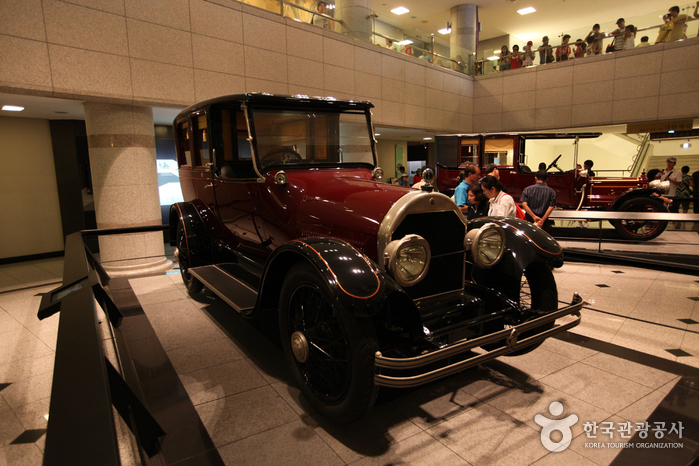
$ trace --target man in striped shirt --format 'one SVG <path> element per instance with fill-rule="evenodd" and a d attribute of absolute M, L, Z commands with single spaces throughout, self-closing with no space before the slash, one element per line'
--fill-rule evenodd
<path fill-rule="evenodd" d="M 536 183 L 525 188 L 520 199 L 523 208 L 526 213 L 526 219 L 549 233 L 554 221 L 547 219 L 556 206 L 556 192 L 545 184 L 548 177 L 547 171 L 539 171 L 535 173 Z"/>

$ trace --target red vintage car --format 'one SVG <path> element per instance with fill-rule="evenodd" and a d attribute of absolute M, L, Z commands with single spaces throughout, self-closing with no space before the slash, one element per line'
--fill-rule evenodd
<path fill-rule="evenodd" d="M 320 414 L 336 421 L 350 422 L 364 415 L 373 405 L 379 386 L 411 387 L 449 375 L 498 356 L 523 354 L 537 347 L 546 338 L 579 324 L 582 301 L 576 294 L 570 304 L 560 307 L 552 268 L 563 265 L 560 245 L 542 230 L 518 219 L 490 218 L 467 222 L 455 203 L 429 186 L 419 191 L 379 182 L 383 171 L 376 166 L 375 140 L 370 117 L 371 102 L 249 94 L 211 99 L 183 110 L 174 122 L 180 180 L 185 201 L 171 207 L 170 232 L 183 281 L 191 294 L 208 287 L 246 318 L 270 310 L 277 313 L 282 345 L 301 391 Z M 427 171 L 425 180 L 435 178 Z"/>
<path fill-rule="evenodd" d="M 535 173 L 539 166 L 538 150 L 553 141 L 569 141 L 570 156 L 564 170 L 559 167 L 560 154 L 547 167 L 548 177 L 547 184 L 557 192 L 557 206 L 564 209 L 597 210 L 603 209 L 624 212 L 668 212 L 662 200 L 650 196 L 659 190 L 648 188 L 648 180 L 643 173 L 640 177 L 611 177 L 587 176 L 587 172 L 575 169 L 576 165 L 583 162 L 577 160 L 578 142 L 598 138 L 601 133 L 568 134 L 524 133 L 520 134 L 492 134 L 447 135 L 435 137 L 437 186 L 439 191 L 450 195 L 456 186 L 460 168 L 469 163 L 477 164 L 482 170 L 487 164 L 497 164 L 501 182 L 515 199 L 519 199 L 524 188 L 535 183 Z M 650 240 L 661 234 L 667 226 L 667 221 L 632 221 L 620 220 L 611 223 L 623 238 L 634 240 Z"/>

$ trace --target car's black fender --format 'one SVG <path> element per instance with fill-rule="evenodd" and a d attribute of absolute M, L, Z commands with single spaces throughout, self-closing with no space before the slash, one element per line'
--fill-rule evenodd
<path fill-rule="evenodd" d="M 609 208 L 609 210 L 616 211 L 620 209 L 623 204 L 627 201 L 631 199 L 638 198 L 651 198 L 653 193 L 660 194 L 663 193 L 659 191 L 651 188 L 640 188 L 636 189 L 633 189 L 624 193 L 617 198 Z"/>
<path fill-rule="evenodd" d="M 178 225 L 181 223 L 187 241 L 189 256 L 188 261 L 191 267 L 213 264 L 212 247 L 211 238 L 204 221 L 201 216 L 204 206 L 197 207 L 193 202 L 182 202 L 171 205 L 169 219 L 170 245 L 177 246 Z"/>
<path fill-rule="evenodd" d="M 282 284 L 288 272 L 295 263 L 302 260 L 309 262 L 318 272 L 327 284 L 337 305 L 358 316 L 373 316 L 388 308 L 400 308 L 407 317 L 410 326 L 420 330 L 419 317 L 413 302 L 394 280 L 379 270 L 375 263 L 361 252 L 348 243 L 336 239 L 306 237 L 288 242 L 276 249 L 267 262 L 263 275 L 258 296 L 257 309 L 276 309 L 278 305 Z"/>

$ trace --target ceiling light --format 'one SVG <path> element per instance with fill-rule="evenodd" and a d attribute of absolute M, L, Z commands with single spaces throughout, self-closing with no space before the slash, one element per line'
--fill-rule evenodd
<path fill-rule="evenodd" d="M 432 138 L 430 137 L 424 137 L 423 140 L 432 140 Z"/>
<path fill-rule="evenodd" d="M 408 8 L 401 6 L 402 7 L 398 7 L 391 10 L 390 11 L 395 14 L 398 15 L 404 14 L 410 11 Z"/>
<path fill-rule="evenodd" d="M 412 43 L 413 43 L 413 41 L 409 39 L 407 39 L 397 42 L 396 43 L 396 44 L 401 45 L 408 45 Z"/>
<path fill-rule="evenodd" d="M 676 132 L 673 130 L 669 130 L 668 132 L 669 134 L 673 134 Z"/>
<path fill-rule="evenodd" d="M 686 149 L 690 148 L 692 145 L 691 143 L 687 142 L 684 143 L 680 145 L 681 148 Z"/>
<path fill-rule="evenodd" d="M 497 60 L 500 58 L 497 56 L 492 56 L 487 58 L 488 60 L 493 61 Z"/>
<path fill-rule="evenodd" d="M 16 112 L 25 110 L 24 109 L 24 107 L 18 106 L 8 105 L 4 105 L 2 108 L 3 111 L 16 111 Z"/>
<path fill-rule="evenodd" d="M 375 133 L 375 136 L 379 136 L 382 134 L 378 133 Z"/>
<path fill-rule="evenodd" d="M 448 21 L 447 24 L 446 28 L 443 28 L 437 31 L 441 34 L 448 34 L 452 32 L 451 24 Z"/>
<path fill-rule="evenodd" d="M 536 9 L 532 7 L 526 7 L 528 8 L 521 9 L 517 11 L 520 15 L 524 15 L 536 12 Z"/>

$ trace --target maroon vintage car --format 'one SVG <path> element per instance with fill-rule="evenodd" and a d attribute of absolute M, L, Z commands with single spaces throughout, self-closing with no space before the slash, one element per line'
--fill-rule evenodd
<path fill-rule="evenodd" d="M 578 142 L 597 138 L 601 133 L 568 134 L 532 133 L 510 134 L 493 134 L 448 135 L 436 137 L 437 184 L 439 191 L 450 195 L 456 186 L 460 167 L 472 162 L 482 169 L 489 164 L 498 164 L 501 181 L 511 195 L 518 201 L 524 188 L 535 183 L 535 176 L 541 156 L 539 152 L 552 143 L 567 141 L 572 156 L 566 171 L 559 167 L 560 154 L 547 167 L 548 177 L 547 184 L 557 192 L 557 206 L 566 209 L 595 210 L 603 209 L 624 212 L 668 212 L 662 200 L 650 197 L 658 189 L 648 189 L 648 180 L 643 173 L 640 177 L 588 177 L 586 171 L 576 170 L 576 165 L 583 162 L 577 160 Z M 633 221 L 620 220 L 611 223 L 623 238 L 634 240 L 647 240 L 655 238 L 665 230 L 667 221 Z"/>
<path fill-rule="evenodd" d="M 378 386 L 408 387 L 426 383 L 502 355 L 520 355 L 537 347 L 545 338 L 579 324 L 581 300 L 576 294 L 570 304 L 560 307 L 552 268 L 562 266 L 562 250 L 544 231 L 518 219 L 488 218 L 467 223 L 454 202 L 428 185 L 422 191 L 380 183 L 369 102 L 250 94 L 212 99 L 183 110 L 174 122 L 180 178 L 185 201 L 171 207 L 170 232 L 184 283 L 192 294 L 207 286 L 246 318 L 270 310 L 277 312 L 282 346 L 302 393 L 321 414 L 336 421 L 351 422 L 366 413 L 375 402 Z M 428 170 L 425 180 L 435 178 Z"/>

